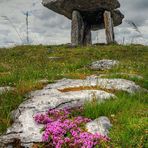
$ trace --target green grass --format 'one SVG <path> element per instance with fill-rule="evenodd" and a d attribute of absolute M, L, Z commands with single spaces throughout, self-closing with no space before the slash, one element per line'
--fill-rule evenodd
<path fill-rule="evenodd" d="M 94 119 L 98 118 L 100 116 L 105 116 L 109 117 L 113 125 L 113 127 L 110 132 L 110 138 L 112 139 L 110 145 L 114 146 L 115 147 L 137 147 L 140 145 L 144 147 L 146 143 L 144 143 L 144 140 L 146 140 L 146 135 L 148 124 L 148 115 L 147 108 L 148 104 L 147 100 L 148 98 L 148 94 L 146 94 L 142 92 L 132 95 L 130 95 L 126 93 L 121 92 L 116 94 L 118 98 L 111 100 L 107 101 L 103 103 L 91 102 L 86 102 L 84 106 L 84 111 L 82 115 Z"/>
<path fill-rule="evenodd" d="M 9 127 L 11 124 L 10 112 L 18 107 L 18 105 L 26 99 L 26 94 L 32 90 L 41 89 L 44 85 L 37 81 L 43 79 L 48 79 L 50 83 L 55 81 L 54 80 L 62 78 L 84 78 L 88 75 L 95 74 L 107 74 L 109 78 L 114 78 L 118 77 L 127 79 L 132 80 L 141 86 L 148 89 L 148 46 L 133 45 L 129 46 L 109 45 L 111 46 L 91 46 L 85 47 L 69 48 L 65 45 L 61 46 L 41 46 L 19 46 L 12 48 L 4 49 L 0 48 L 0 86 L 4 86 L 8 85 L 16 88 L 15 91 L 10 92 L 0 95 L 0 133 L 5 132 L 7 127 Z M 86 116 L 91 116 L 91 118 L 97 117 L 101 115 L 105 115 L 111 118 L 114 125 L 111 131 L 110 136 L 112 139 L 112 144 L 116 147 L 127 147 L 130 145 L 135 147 L 142 141 L 144 141 L 144 135 L 146 124 L 146 116 L 145 112 L 147 111 L 146 106 L 146 94 L 142 93 L 132 96 L 127 94 L 117 93 L 118 99 L 116 100 L 112 100 L 100 105 L 97 104 L 96 109 L 94 114 L 89 113 L 89 108 L 91 108 L 90 104 L 85 111 Z M 93 61 L 102 59 L 115 59 L 120 61 L 119 65 L 110 70 L 104 71 L 92 71 L 88 69 L 86 65 L 90 64 Z M 127 75 L 121 75 L 116 73 L 124 73 L 141 75 L 144 79 L 132 78 Z M 62 57 L 63 59 L 55 61 L 50 60 L 49 58 L 54 56 Z M 111 114 L 115 114 L 115 118 L 111 117 Z"/>

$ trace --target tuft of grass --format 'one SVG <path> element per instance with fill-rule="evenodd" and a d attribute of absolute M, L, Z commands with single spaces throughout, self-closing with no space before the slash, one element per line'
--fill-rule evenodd
<path fill-rule="evenodd" d="M 84 110 L 83 115 L 90 118 L 95 119 L 101 116 L 105 116 L 109 117 L 113 125 L 113 128 L 111 129 L 109 137 L 111 138 L 111 143 L 108 143 L 111 145 L 115 147 L 145 147 L 146 145 L 146 141 L 148 121 L 148 112 L 147 108 L 148 102 L 147 103 L 148 93 L 146 94 L 142 92 L 132 95 L 126 94 L 128 93 L 120 92 L 122 93 L 117 93 L 117 99 L 107 101 L 103 103 L 93 102 L 86 102 L 84 106 Z"/>
<path fill-rule="evenodd" d="M 7 92 L 0 95 L 0 103 L 1 101 L 0 108 L 0 130 L 1 132 L 5 132 L 8 126 L 9 127 L 11 124 L 11 114 L 10 114 L 12 110 L 16 109 L 16 108 L 18 105 L 19 104 L 25 99 L 24 96 L 21 95 L 17 92 Z"/>

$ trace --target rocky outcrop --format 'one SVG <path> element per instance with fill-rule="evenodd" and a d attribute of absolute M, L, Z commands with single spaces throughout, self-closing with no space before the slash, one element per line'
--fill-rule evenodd
<path fill-rule="evenodd" d="M 110 24 L 112 24 L 111 28 L 112 28 L 121 24 L 124 17 L 122 13 L 118 10 L 116 9 L 120 7 L 118 0 L 73 0 L 42 0 L 42 4 L 46 7 L 58 13 L 63 15 L 72 20 L 72 44 L 75 45 L 84 45 L 91 44 L 91 30 L 96 30 L 100 29 L 107 28 L 108 24 L 105 25 L 104 17 L 104 13 L 107 12 L 109 13 L 109 16 L 111 16 L 109 21 L 113 23 Z M 114 40 L 113 40 L 112 40 L 107 43 L 114 42 Z"/>
<path fill-rule="evenodd" d="M 95 120 L 90 122 L 86 124 L 86 127 L 87 131 L 93 134 L 100 134 L 104 136 L 108 136 L 109 130 L 112 126 L 112 124 L 111 124 L 109 119 L 106 117 L 98 117 L 100 118 L 96 119 Z"/>
<path fill-rule="evenodd" d="M 93 70 L 108 70 L 119 64 L 119 61 L 115 60 L 112 60 L 104 59 L 102 60 L 96 61 L 91 63 L 89 66 L 90 69 Z"/>
<path fill-rule="evenodd" d="M 141 90 L 140 86 L 137 85 L 133 82 L 128 80 L 122 79 L 117 79 L 119 78 L 113 79 L 100 78 L 96 76 L 90 76 L 83 80 L 80 79 L 76 80 L 68 79 L 64 79 L 60 80 L 55 83 L 48 85 L 47 88 L 57 89 L 61 91 L 74 90 L 80 89 L 84 89 L 88 87 L 91 89 L 92 88 L 108 90 L 115 90 L 124 91 L 129 93 L 133 93 L 138 91 Z"/>
<path fill-rule="evenodd" d="M 68 1 L 62 0 L 43 0 L 42 3 L 44 6 L 56 12 L 65 16 L 70 19 L 72 19 L 72 14 L 73 10 L 77 10 L 77 11 L 81 12 L 82 17 L 86 20 L 92 25 L 92 29 L 103 28 L 104 28 L 103 21 L 103 14 L 105 10 L 111 11 L 112 13 L 113 18 L 115 26 L 121 24 L 123 17 L 119 10 L 115 10 L 120 7 L 120 2 L 119 4 L 118 0 L 81 0 L 66 0 Z"/>
<path fill-rule="evenodd" d="M 41 90 L 34 91 L 29 94 L 30 99 L 27 100 L 20 105 L 17 110 L 13 111 L 11 116 L 14 122 L 12 126 L 8 129 L 6 134 L 0 137 L 0 147 L 7 147 L 15 145 L 16 143 L 23 146 L 31 148 L 33 143 L 37 143 L 42 141 L 42 134 L 40 133 L 40 129 L 43 128 L 43 125 L 39 125 L 34 122 L 33 116 L 38 113 L 43 113 L 50 109 L 61 108 L 70 107 L 68 108 L 77 107 L 83 105 L 86 101 L 90 101 L 94 99 L 100 103 L 108 99 L 114 98 L 117 99 L 112 90 L 120 90 L 128 92 L 133 93 L 140 90 L 141 88 L 133 82 L 127 80 L 121 79 L 105 79 L 99 78 L 95 76 L 90 76 L 83 80 L 79 79 L 75 80 L 69 79 L 65 79 L 59 80 L 52 84 L 47 85 L 46 87 Z M 98 131 L 105 135 L 108 133 L 108 129 L 110 125 L 109 121 L 105 118 L 100 118 L 87 125 L 88 130 L 93 133 Z M 95 124 L 95 128 L 93 130 L 92 128 Z"/>

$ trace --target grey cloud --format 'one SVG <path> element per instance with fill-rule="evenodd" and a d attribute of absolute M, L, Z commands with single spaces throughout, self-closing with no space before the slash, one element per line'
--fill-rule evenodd
<path fill-rule="evenodd" d="M 8 30 L 4 30 L 0 29 L 1 34 L 7 36 L 8 35 L 10 31 Z"/>

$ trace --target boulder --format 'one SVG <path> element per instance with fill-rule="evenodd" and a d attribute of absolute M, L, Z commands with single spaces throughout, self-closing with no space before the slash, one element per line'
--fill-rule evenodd
<path fill-rule="evenodd" d="M 65 16 L 70 19 L 72 19 L 72 12 L 75 10 L 79 11 L 81 13 L 82 17 L 87 23 L 91 25 L 91 29 L 94 30 L 104 28 L 104 21 L 103 14 L 105 10 L 111 11 L 112 16 L 113 18 L 114 26 L 117 26 L 121 24 L 124 17 L 122 13 L 118 10 L 115 10 L 120 7 L 120 2 L 119 4 L 118 0 L 80 0 L 42 0 L 42 4 L 46 7 L 56 12 Z"/>
<path fill-rule="evenodd" d="M 90 122 L 86 124 L 86 127 L 87 131 L 93 134 L 100 134 L 104 136 L 108 136 L 109 130 L 112 126 L 112 124 L 111 124 L 109 119 L 106 117 L 102 117 L 104 116 L 100 117 L 96 119 L 95 120 Z"/>
<path fill-rule="evenodd" d="M 42 0 L 42 4 L 46 7 L 62 15 L 63 15 L 72 20 L 71 39 L 72 44 L 73 46 L 82 45 L 88 45 L 92 44 L 91 31 L 92 30 L 96 30 L 105 28 L 106 32 L 106 37 L 108 45 L 109 44 L 116 43 L 114 35 L 114 26 L 117 26 L 121 24 L 124 17 L 124 15 L 118 10 L 116 9 L 120 7 L 120 3 L 116 0 L 66 0 Z"/>
<path fill-rule="evenodd" d="M 115 60 L 112 60 L 104 59 L 102 60 L 96 61 L 91 63 L 89 66 L 90 69 L 93 70 L 108 70 L 119 64 L 119 61 Z"/>

